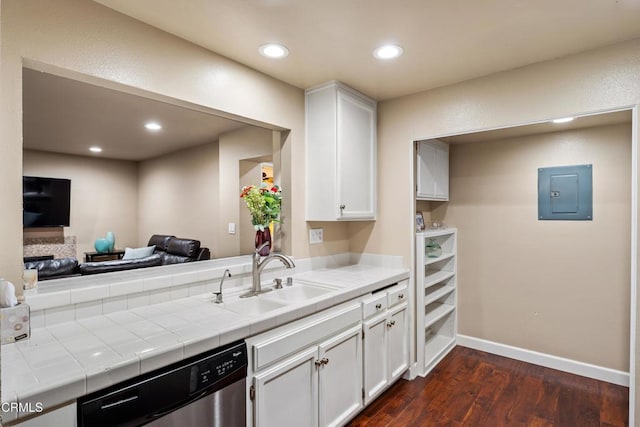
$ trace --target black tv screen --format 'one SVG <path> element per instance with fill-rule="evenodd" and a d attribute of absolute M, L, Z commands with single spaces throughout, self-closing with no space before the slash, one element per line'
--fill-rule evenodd
<path fill-rule="evenodd" d="M 70 210 L 70 189 L 71 181 L 68 179 L 48 178 L 23 176 L 23 225 L 25 228 L 38 227 L 50 227 L 69 226 Z"/>

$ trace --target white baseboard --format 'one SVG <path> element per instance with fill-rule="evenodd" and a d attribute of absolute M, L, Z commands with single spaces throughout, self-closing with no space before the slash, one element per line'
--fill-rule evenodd
<path fill-rule="evenodd" d="M 629 387 L 629 373 L 573 360 L 503 344 L 468 336 L 457 334 L 457 344 L 463 346 L 530 363 L 574 374 L 599 380 L 623 386 Z"/>

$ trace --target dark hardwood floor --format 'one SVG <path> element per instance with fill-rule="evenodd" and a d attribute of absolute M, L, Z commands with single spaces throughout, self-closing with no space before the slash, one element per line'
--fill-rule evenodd
<path fill-rule="evenodd" d="M 628 422 L 628 388 L 566 373 L 463 347 L 457 346 L 426 378 L 419 377 L 412 381 L 400 380 L 377 399 L 348 425 L 357 426 L 492 426 L 557 426 L 576 427 L 599 426 L 626 426 Z"/>

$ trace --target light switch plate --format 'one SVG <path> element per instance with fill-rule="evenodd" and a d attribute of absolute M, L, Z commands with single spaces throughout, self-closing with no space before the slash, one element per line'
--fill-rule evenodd
<path fill-rule="evenodd" d="M 314 229 L 310 229 L 309 232 L 309 240 L 310 244 L 315 244 L 322 243 L 323 241 L 323 229 L 321 228 L 318 228 Z"/>
<path fill-rule="evenodd" d="M 235 234 L 236 232 L 236 224 L 234 223 L 228 223 L 228 233 L 231 234 Z"/>

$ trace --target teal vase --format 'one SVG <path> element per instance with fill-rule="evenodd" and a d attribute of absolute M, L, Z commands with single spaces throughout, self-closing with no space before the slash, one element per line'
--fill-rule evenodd
<path fill-rule="evenodd" d="M 425 246 L 426 254 L 428 258 L 437 258 L 441 256 L 442 254 L 442 249 L 440 245 L 435 239 L 431 238 L 430 238 L 426 244 Z"/>
<path fill-rule="evenodd" d="M 109 247 L 108 252 L 113 252 L 115 245 L 115 237 L 114 233 L 109 231 L 109 232 L 106 233 L 105 240 L 109 243 Z"/>
<path fill-rule="evenodd" d="M 108 253 L 109 251 L 110 244 L 108 240 L 104 238 L 97 238 L 94 244 L 97 253 Z"/>

